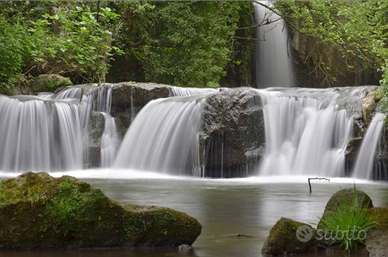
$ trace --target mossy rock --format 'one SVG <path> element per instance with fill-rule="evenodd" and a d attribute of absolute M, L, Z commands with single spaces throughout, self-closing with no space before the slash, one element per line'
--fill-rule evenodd
<path fill-rule="evenodd" d="M 120 247 L 176 247 L 182 244 L 192 245 L 201 232 L 201 225 L 197 220 L 181 212 L 166 208 L 154 207 L 143 207 L 128 205 L 122 205 L 108 198 L 98 189 L 93 188 L 88 184 L 69 176 L 64 176 L 60 178 L 54 178 L 46 173 L 37 173 L 27 172 L 16 178 L 7 180 L 0 183 L 0 249 L 66 249 Z"/>
<path fill-rule="evenodd" d="M 322 218 L 326 217 L 329 213 L 337 213 L 340 206 L 347 203 L 351 203 L 354 197 L 354 194 L 356 194 L 357 200 L 357 206 L 360 208 L 367 208 L 365 209 L 373 208 L 373 205 L 372 200 L 364 191 L 351 189 L 342 189 L 334 194 L 330 199 L 327 204 L 324 211 Z M 318 225 L 318 229 L 321 229 L 323 226 L 322 222 L 320 221 Z"/>
<path fill-rule="evenodd" d="M 57 88 L 65 86 L 71 86 L 73 85 L 69 78 L 66 78 L 57 74 L 43 74 L 34 78 L 31 84 L 31 88 L 33 92 L 52 92 L 56 90 Z"/>
<path fill-rule="evenodd" d="M 371 208 L 366 211 L 368 212 L 366 212 L 369 217 L 373 217 L 375 222 L 379 223 L 378 224 L 374 229 L 388 230 L 388 207 L 374 207 L 376 208 Z"/>
<path fill-rule="evenodd" d="M 374 221 L 378 223 L 376 227 L 371 230 L 367 232 L 367 235 L 365 243 L 366 249 L 371 256 L 387 256 L 388 250 L 388 207 L 378 207 L 367 210 L 367 215 L 374 218 Z"/>
<path fill-rule="evenodd" d="M 314 250 L 316 234 L 316 230 L 311 227 L 310 225 L 292 220 L 287 218 L 282 217 L 271 229 L 262 249 L 263 253 L 271 255 L 282 255 L 286 253 L 305 253 Z"/>

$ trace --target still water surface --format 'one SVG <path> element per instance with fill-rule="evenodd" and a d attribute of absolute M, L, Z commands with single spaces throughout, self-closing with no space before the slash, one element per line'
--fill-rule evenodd
<path fill-rule="evenodd" d="M 140 175 L 116 177 L 112 175 L 115 179 L 109 178 L 109 173 L 99 177 L 85 172 L 72 174 L 100 189 L 111 198 L 120 202 L 142 205 L 152 205 L 168 207 L 185 212 L 199 220 L 203 227 L 202 233 L 193 246 L 195 250 L 190 253 L 179 253 L 176 249 L 164 250 L 159 249 L 127 250 L 104 250 L 62 251 L 57 252 L 41 251 L 11 252 L 0 252 L 0 257 L 114 257 L 140 257 L 163 256 L 167 257 L 186 256 L 232 257 L 236 256 L 253 257 L 261 256 L 261 249 L 271 227 L 283 216 L 303 222 L 310 223 L 317 223 L 329 198 L 341 188 L 352 188 L 355 182 L 358 189 L 366 191 L 373 200 L 374 206 L 388 206 L 388 185 L 381 183 L 368 183 L 346 179 L 332 179 L 330 183 L 313 181 L 312 185 L 313 193 L 309 195 L 307 177 L 260 177 L 240 179 L 194 179 L 162 176 Z M 250 237 L 235 237 L 236 233 Z"/>

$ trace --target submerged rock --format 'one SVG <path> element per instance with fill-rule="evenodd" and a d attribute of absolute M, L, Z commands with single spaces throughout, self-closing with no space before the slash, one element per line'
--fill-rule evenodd
<path fill-rule="evenodd" d="M 112 87 L 112 102 L 111 115 L 115 118 L 117 126 L 119 136 L 122 138 L 127 130 L 136 114 L 149 102 L 156 99 L 169 97 L 170 93 L 169 86 L 167 85 L 152 83 L 143 83 L 125 82 L 120 83 L 116 84 Z"/>
<path fill-rule="evenodd" d="M 191 245 L 201 233 L 201 225 L 197 220 L 181 212 L 166 208 L 154 207 L 143 207 L 128 205 L 122 205 L 106 197 L 99 189 L 95 189 L 88 184 L 71 177 L 65 176 L 58 178 L 54 178 L 44 172 L 40 173 L 27 172 L 16 178 L 7 180 L 0 183 L 0 226 L 1 230 L 0 243 L 0 249 L 67 249 L 82 248 L 159 246 L 164 247 L 177 247 L 183 244 Z"/>
<path fill-rule="evenodd" d="M 243 89 L 227 90 L 209 96 L 206 101 L 207 105 L 203 112 L 203 129 L 200 138 L 200 146 L 202 161 L 205 167 L 205 176 L 210 177 L 242 177 L 250 175 L 250 172 L 256 171 L 256 166 L 259 162 L 263 151 L 265 138 L 262 98 L 255 91 L 244 88 Z"/>
<path fill-rule="evenodd" d="M 273 255 L 281 255 L 291 253 L 305 253 L 314 250 L 316 230 L 311 227 L 310 225 L 292 220 L 287 218 L 282 217 L 271 229 L 262 249 L 262 253 Z"/>
<path fill-rule="evenodd" d="M 73 85 L 69 78 L 66 78 L 57 74 L 44 74 L 38 76 L 34 78 L 31 84 L 31 88 L 33 92 L 52 92 L 56 90 L 57 88 L 65 86 L 71 86 Z"/>

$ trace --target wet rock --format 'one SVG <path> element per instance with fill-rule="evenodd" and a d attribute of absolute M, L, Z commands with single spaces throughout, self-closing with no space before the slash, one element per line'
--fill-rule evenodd
<path fill-rule="evenodd" d="M 88 157 L 87 164 L 89 168 L 93 168 L 100 167 L 101 153 L 101 138 L 103 134 L 105 125 L 105 120 L 103 114 L 98 112 L 93 112 L 90 121 L 89 140 Z"/>
<path fill-rule="evenodd" d="M 368 125 L 371 121 L 376 108 L 376 103 L 374 99 L 374 93 L 376 92 L 370 92 L 362 101 L 362 113 L 365 124 Z"/>
<path fill-rule="evenodd" d="M 322 218 L 326 217 L 328 214 L 333 213 L 337 213 L 340 206 L 347 203 L 351 203 L 356 195 L 357 201 L 357 207 L 360 208 L 367 208 L 365 209 L 373 208 L 373 205 L 372 200 L 364 191 L 351 189 L 344 189 L 337 192 L 331 197 L 326 206 L 323 214 Z M 320 221 L 318 225 L 318 229 L 322 228 L 324 224 Z"/>
<path fill-rule="evenodd" d="M 66 78 L 61 76 L 57 74 L 43 74 L 34 78 L 31 84 L 31 88 L 33 92 L 52 92 L 56 90 L 57 88 L 67 86 L 71 86 L 73 85 L 69 78 Z"/>
<path fill-rule="evenodd" d="M 354 138 L 350 139 L 348 144 L 346 148 L 345 157 L 345 168 L 346 176 L 350 176 L 354 166 L 357 160 L 358 153 L 362 143 L 362 137 L 356 137 L 358 138 Z"/>
<path fill-rule="evenodd" d="M 178 250 L 182 252 L 187 252 L 192 250 L 193 248 L 189 245 L 185 244 L 181 244 L 183 245 L 178 246 Z"/>
<path fill-rule="evenodd" d="M 203 130 L 200 136 L 200 147 L 202 162 L 204 164 L 206 177 L 242 177 L 247 176 L 255 172 L 258 163 L 263 153 L 265 138 L 262 100 L 255 90 L 244 89 L 226 90 L 209 96 L 206 101 L 207 105 L 203 112 Z"/>
<path fill-rule="evenodd" d="M 315 243 L 315 239 L 316 231 L 310 225 L 282 217 L 271 229 L 262 249 L 262 253 L 273 255 L 280 255 L 296 253 L 305 253 L 314 250 Z"/>
<path fill-rule="evenodd" d="M 169 97 L 170 93 L 169 86 L 167 85 L 152 83 L 141 83 L 127 82 L 123 82 L 114 85 L 112 89 L 112 100 L 111 115 L 115 118 L 117 127 L 118 133 L 121 138 L 125 135 L 125 133 L 132 121 L 136 114 L 149 102 L 156 99 Z"/>
<path fill-rule="evenodd" d="M 54 178 L 45 173 L 37 173 L 27 172 L 14 179 L 5 180 L 0 183 L 0 226 L 1 230 L 0 243 L 0 249 L 64 249 L 118 247 L 151 247 L 155 246 L 168 247 L 177 247 L 183 244 L 191 245 L 201 233 L 201 225 L 197 220 L 181 212 L 166 208 L 156 207 L 144 207 L 129 205 L 122 205 L 108 198 L 98 189 L 93 188 L 88 184 L 69 176 L 64 176 L 60 178 Z"/>

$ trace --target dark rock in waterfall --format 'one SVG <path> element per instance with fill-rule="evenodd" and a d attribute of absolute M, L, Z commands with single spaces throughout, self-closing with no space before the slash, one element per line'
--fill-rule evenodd
<path fill-rule="evenodd" d="M 44 74 L 38 76 L 34 78 L 31 84 L 31 90 L 34 92 L 53 92 L 60 87 L 71 86 L 73 85 L 69 78 L 66 78 L 57 74 Z"/>
<path fill-rule="evenodd" d="M 93 112 L 90 121 L 89 141 L 88 144 L 89 145 L 88 152 L 89 150 L 88 155 L 87 165 L 89 168 L 93 168 L 100 167 L 101 153 L 101 138 L 103 134 L 105 121 L 103 114 L 98 112 Z"/>
<path fill-rule="evenodd" d="M 264 124 L 262 99 L 255 90 L 244 89 L 228 90 L 209 96 L 206 101 L 207 105 L 203 112 L 203 130 L 200 136 L 200 147 L 202 162 L 204 165 L 204 176 L 209 177 L 242 177 L 250 175 L 255 171 L 262 154 L 265 140 Z"/>
<path fill-rule="evenodd" d="M 348 100 L 347 105 L 340 107 L 343 107 L 350 111 L 353 116 L 354 121 L 353 126 L 353 138 L 350 139 L 345 153 L 345 172 L 347 176 L 350 175 L 354 168 L 361 145 L 369 124 L 377 110 L 378 104 L 375 99 L 375 97 L 380 89 L 378 86 L 370 86 L 365 88 L 365 96 L 361 102 L 358 101 L 354 102 Z M 388 166 L 388 151 L 387 149 L 388 145 L 386 144 L 388 137 L 385 133 L 380 142 L 376 154 L 376 160 L 374 166 L 374 179 L 381 180 L 388 180 L 388 175 L 385 171 Z"/>
<path fill-rule="evenodd" d="M 191 245 L 201 233 L 201 225 L 196 219 L 184 213 L 167 208 L 155 207 L 144 207 L 129 205 L 123 205 L 108 198 L 98 189 L 93 188 L 88 184 L 69 176 L 64 176 L 60 178 L 54 178 L 44 172 L 40 173 L 27 172 L 14 179 L 5 180 L 0 183 L 0 226 L 1 230 L 0 243 L 0 249 L 64 249 L 122 247 L 177 247 L 183 244 Z"/>
<path fill-rule="evenodd" d="M 353 169 L 355 162 L 356 164 L 359 149 L 360 149 L 362 142 L 362 137 L 359 137 L 355 138 L 351 138 L 346 148 L 345 157 L 345 174 L 346 176 L 350 176 Z"/>
<path fill-rule="evenodd" d="M 115 119 L 117 127 L 119 137 L 123 138 L 124 135 L 136 114 L 149 102 L 156 99 L 169 97 L 170 93 L 169 86 L 160 84 L 152 83 L 145 83 L 123 82 L 114 85 L 112 89 L 112 103 L 111 114 Z"/>

